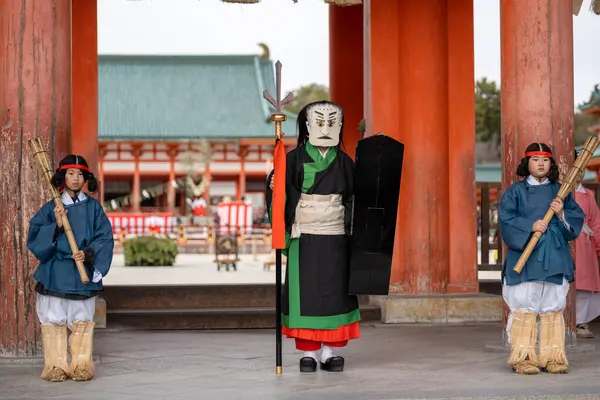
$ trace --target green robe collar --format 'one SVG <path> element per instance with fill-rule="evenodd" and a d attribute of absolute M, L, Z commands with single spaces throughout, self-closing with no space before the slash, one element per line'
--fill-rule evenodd
<path fill-rule="evenodd" d="M 312 159 L 316 165 L 317 169 L 321 171 L 326 169 L 335 159 L 337 155 L 337 147 L 330 147 L 327 152 L 325 157 L 323 157 L 318 149 L 307 141 L 305 145 L 306 150 L 309 155 Z"/>

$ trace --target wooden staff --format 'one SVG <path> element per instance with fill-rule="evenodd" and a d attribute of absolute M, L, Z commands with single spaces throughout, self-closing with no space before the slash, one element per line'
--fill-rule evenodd
<path fill-rule="evenodd" d="M 579 175 L 584 172 L 587 165 L 593 154 L 600 143 L 599 139 L 594 136 L 587 139 L 583 148 L 579 153 L 565 180 L 562 184 L 555 198 L 563 201 L 572 190 L 576 180 Z M 521 255 L 513 270 L 520 274 L 532 252 L 543 234 L 540 232 L 536 232 L 529 241 L 525 249 Z M 550 207 L 543 219 L 548 224 L 549 224 L 554 215 L 554 211 Z"/>
<path fill-rule="evenodd" d="M 38 168 L 51 191 L 55 205 L 60 208 L 64 209 L 60 194 L 55 186 L 51 182 L 51 180 L 53 173 L 51 169 L 47 153 L 44 148 L 42 141 L 38 136 L 28 141 L 28 144 Z M 72 252 L 74 254 L 78 253 L 79 251 L 75 238 L 66 213 L 62 213 L 62 226 L 65 232 Z M 83 262 L 79 261 L 75 261 L 81 280 L 85 284 L 89 283 L 89 278 Z"/>

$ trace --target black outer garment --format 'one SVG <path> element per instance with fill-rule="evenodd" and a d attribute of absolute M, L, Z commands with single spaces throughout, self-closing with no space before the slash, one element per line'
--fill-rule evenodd
<path fill-rule="evenodd" d="M 353 162 L 347 154 L 338 149 L 336 157 L 325 170 L 316 173 L 313 186 L 308 189 L 307 194 L 342 194 L 345 210 L 345 227 L 346 235 L 321 235 L 301 234 L 300 241 L 299 271 L 300 275 L 300 307 L 302 316 L 329 316 L 345 314 L 358 308 L 358 300 L 356 296 L 348 294 L 349 268 L 349 249 L 352 214 L 353 180 Z M 304 181 L 304 164 L 314 162 L 303 146 L 286 153 L 286 195 L 285 216 L 286 232 L 290 234 L 301 192 L 302 185 Z M 282 300 L 283 315 L 289 315 L 289 258 Z M 268 209 L 270 209 L 272 200 L 272 192 L 269 186 L 273 172 L 267 177 L 266 200 Z"/>

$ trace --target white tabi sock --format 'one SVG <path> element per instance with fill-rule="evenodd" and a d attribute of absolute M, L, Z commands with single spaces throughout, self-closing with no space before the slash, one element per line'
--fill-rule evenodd
<path fill-rule="evenodd" d="M 333 353 L 333 348 L 329 346 L 324 345 L 322 348 L 321 355 L 321 361 L 324 362 L 329 358 L 334 356 Z"/>
<path fill-rule="evenodd" d="M 317 360 L 316 352 L 314 351 L 305 351 L 304 353 L 304 357 L 311 357 L 316 360 Z"/>

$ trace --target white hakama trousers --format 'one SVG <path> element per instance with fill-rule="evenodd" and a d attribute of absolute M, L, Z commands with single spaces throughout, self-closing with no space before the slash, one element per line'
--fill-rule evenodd
<path fill-rule="evenodd" d="M 510 343 L 510 329 L 512 322 L 514 311 L 529 312 L 533 312 L 539 315 L 562 311 L 566 308 L 567 298 L 570 286 L 567 280 L 563 278 L 563 283 L 559 285 L 553 283 L 537 281 L 529 282 L 524 282 L 513 286 L 509 286 L 504 283 L 502 292 L 504 300 L 511 311 L 508 318 L 506 329 L 508 339 Z"/>
<path fill-rule="evenodd" d="M 42 295 L 38 293 L 37 296 L 36 309 L 39 320 L 41 324 L 67 325 L 72 331 L 73 327 L 73 323 L 84 322 L 90 322 L 94 320 L 95 306 L 95 297 L 83 300 L 73 300 L 50 296 Z"/>
<path fill-rule="evenodd" d="M 564 311 L 570 286 L 568 280 L 564 279 L 561 285 L 542 281 L 524 282 L 513 286 L 503 285 L 503 299 L 511 310 L 508 319 L 506 329 L 507 337 L 511 347 L 509 362 L 515 372 L 523 374 L 538 374 L 542 369 L 550 373 L 563 373 L 567 371 L 568 362 L 565 350 L 565 330 Z M 539 355 L 536 349 L 539 340 Z"/>
<path fill-rule="evenodd" d="M 600 292 L 594 292 L 579 290 L 577 290 L 576 295 L 576 324 L 585 324 L 591 321 L 600 316 Z"/>
<path fill-rule="evenodd" d="M 94 375 L 94 368 L 92 360 L 93 332 L 94 328 L 95 297 L 83 300 L 74 300 L 45 295 L 37 294 L 36 310 L 39 320 L 42 325 L 42 332 L 44 343 L 44 353 L 45 363 L 41 378 L 53 382 L 60 382 L 70 379 L 78 381 L 84 381 L 92 379 Z M 68 363 L 68 345 L 70 349 L 71 361 Z M 72 334 L 68 338 L 67 327 L 71 330 Z"/>

